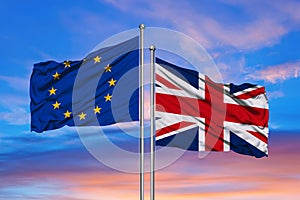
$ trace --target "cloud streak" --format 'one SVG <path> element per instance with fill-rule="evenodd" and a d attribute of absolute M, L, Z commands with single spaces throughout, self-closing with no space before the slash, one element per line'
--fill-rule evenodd
<path fill-rule="evenodd" d="M 29 122 L 29 118 L 30 114 L 23 108 L 19 107 L 15 107 L 9 112 L 0 112 L 0 120 L 5 121 L 9 124 L 12 125 L 23 125 L 31 123 Z"/>
<path fill-rule="evenodd" d="M 295 1 L 290 1 L 286 4 L 280 1 L 274 2 L 269 1 L 263 2 L 259 1 L 252 3 L 237 1 L 220 1 L 216 4 L 204 3 L 206 2 L 192 4 L 187 2 L 173 3 L 173 1 L 163 1 L 159 3 L 150 1 L 142 5 L 136 0 L 121 1 L 119 0 L 107 0 L 105 1 L 123 12 L 127 12 L 153 19 L 166 22 L 170 25 L 192 37 L 205 47 L 210 49 L 222 46 L 231 46 L 240 49 L 251 50 L 272 45 L 278 42 L 282 36 L 292 29 L 299 28 L 297 25 L 300 19 L 298 12 L 294 12 L 300 9 L 300 4 Z M 235 9 L 240 11 L 240 19 L 230 13 Z M 135 6 L 134 10 L 130 9 Z"/>
<path fill-rule="evenodd" d="M 199 160 L 196 152 L 188 152 L 174 164 L 156 173 L 156 197 L 163 200 L 172 199 L 179 200 L 184 199 L 195 200 L 201 198 L 212 199 L 296 199 L 299 195 L 300 173 L 299 147 L 299 135 L 291 133 L 277 133 L 272 133 L 269 158 L 258 159 L 233 153 L 212 153 L 206 158 Z M 37 147 L 41 147 L 40 153 L 31 153 L 27 156 L 23 154 L 12 156 L 2 165 L 0 189 L 0 197 L 8 199 L 15 198 L 22 195 L 23 199 L 59 199 L 81 200 L 86 199 L 95 200 L 100 198 L 114 200 L 120 199 L 131 200 L 138 200 L 139 182 L 139 174 L 132 174 L 120 173 L 110 169 L 97 162 L 83 149 L 75 135 L 70 133 L 54 138 L 33 136 L 31 151 Z M 68 140 L 77 140 L 76 145 L 63 145 L 56 144 L 59 140 L 63 143 Z M 52 151 L 46 149 L 53 146 Z M 149 180 L 146 175 L 146 184 Z M 148 184 L 145 188 L 148 192 Z"/>
<path fill-rule="evenodd" d="M 7 76 L 0 76 L 0 80 L 4 81 L 12 88 L 18 91 L 27 92 L 29 89 L 29 77 L 23 78 L 24 77 Z"/>
<path fill-rule="evenodd" d="M 274 84 L 278 82 L 283 81 L 294 78 L 298 78 L 299 77 L 300 69 L 300 61 L 292 63 L 286 63 L 278 65 L 273 66 L 269 66 L 261 70 L 255 71 L 255 72 L 248 75 L 247 77 L 248 79 L 257 80 L 261 80 Z"/>

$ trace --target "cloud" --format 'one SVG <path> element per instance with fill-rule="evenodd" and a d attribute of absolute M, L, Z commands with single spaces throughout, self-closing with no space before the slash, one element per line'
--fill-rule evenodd
<path fill-rule="evenodd" d="M 245 66 L 246 60 L 244 56 L 238 57 L 223 56 L 226 58 L 226 61 L 219 59 L 219 60 L 216 64 L 225 83 L 234 82 L 236 83 L 241 81 L 241 74 L 244 74 L 246 71 Z"/>
<path fill-rule="evenodd" d="M 29 89 L 29 77 L 24 78 L 22 77 L 9 76 L 5 76 L 1 75 L 0 78 L 0 80 L 4 81 L 12 88 L 18 91 L 27 92 Z"/>
<path fill-rule="evenodd" d="M 281 91 L 269 91 L 271 92 L 267 92 L 269 100 L 270 99 L 274 99 L 284 97 L 284 93 Z"/>
<path fill-rule="evenodd" d="M 198 3 L 181 2 L 176 4 L 172 1 L 162 1 L 159 3 L 153 1 L 149 1 L 141 4 L 136 0 L 123 1 L 119 0 L 107 0 L 105 1 L 123 12 L 129 12 L 147 18 L 155 19 L 159 22 L 167 22 L 170 26 L 182 31 L 192 37 L 206 48 L 215 48 L 221 46 L 231 46 L 240 49 L 251 50 L 272 45 L 276 43 L 291 29 L 299 29 L 300 14 L 296 11 L 300 9 L 300 3 L 296 1 L 290 1 L 287 3 L 279 1 L 258 1 L 249 3 L 244 1 L 220 1 L 212 3 Z M 239 10 L 238 14 L 233 15 L 231 10 Z"/>
<path fill-rule="evenodd" d="M 26 95 L 23 96 L 19 95 L 10 94 L 2 93 L 1 96 L 3 98 L 0 98 L 0 105 L 7 108 L 12 109 L 18 106 L 22 107 L 27 106 L 29 106 L 29 97 Z"/>
<path fill-rule="evenodd" d="M 36 47 L 30 47 L 31 50 L 39 56 L 39 58 L 43 59 L 44 60 L 51 60 L 55 57 L 53 56 L 48 53 L 41 50 Z M 38 62 L 37 60 L 36 62 Z M 31 63 L 33 63 L 32 61 Z"/>
<path fill-rule="evenodd" d="M 9 124 L 12 125 L 22 125 L 29 124 L 30 122 L 29 118 L 30 114 L 23 108 L 19 107 L 15 107 L 9 112 L 0 112 L 0 120 L 5 121 Z"/>
<path fill-rule="evenodd" d="M 270 157 L 259 159 L 237 154 L 232 152 L 228 153 L 216 152 L 198 161 L 197 152 L 188 152 L 175 163 L 167 168 L 156 172 L 156 197 L 163 200 L 172 199 L 178 200 L 185 199 L 195 200 L 201 198 L 213 200 L 218 199 L 247 199 L 296 199 L 299 195 L 298 189 L 300 185 L 299 152 L 298 142 L 300 134 L 278 133 L 273 133 L 270 143 Z M 59 145 L 57 143 L 76 138 L 71 133 L 66 136 L 62 135 L 54 139 L 46 136 L 43 138 L 34 136 L 34 146 L 40 147 L 43 151 L 24 155 L 24 151 L 31 151 L 25 147 L 4 163 L 1 163 L 2 169 L 8 169 L 1 172 L 0 193 L 0 198 L 7 199 L 13 199 L 21 195 L 25 199 L 85 199 L 95 200 L 100 198 L 113 200 L 122 199 L 128 200 L 138 199 L 139 183 L 139 174 L 121 173 L 107 168 L 97 162 L 83 149 L 78 140 L 76 146 L 64 145 L 63 149 L 56 148 L 49 151 L 43 150 Z M 29 137 L 24 143 L 30 143 Z M 146 175 L 146 184 L 150 181 Z M 32 144 L 26 144 L 32 149 Z"/>
<path fill-rule="evenodd" d="M 300 14 L 296 11 L 298 10 L 300 6 L 300 2 L 296 0 L 292 0 L 288 1 L 282 0 L 275 1 L 269 0 L 262 1 L 258 0 L 254 0 L 250 2 L 245 1 L 233 0 L 223 0 L 221 1 L 225 3 L 232 6 L 237 6 L 244 10 L 250 14 L 255 13 L 259 14 L 259 15 L 255 17 L 259 18 L 260 16 L 264 16 L 278 18 L 282 18 L 282 20 L 286 20 L 287 23 L 291 23 L 296 22 L 300 19 Z M 274 12 L 275 10 L 276 14 L 275 16 Z"/>
<path fill-rule="evenodd" d="M 0 121 L 4 121 L 9 124 L 12 125 L 25 125 L 30 123 L 30 114 L 28 110 L 29 106 L 29 100 L 26 93 L 26 98 L 25 96 L 8 94 L 3 93 L 1 94 L 2 98 L 0 100 L 0 109 L 1 107 L 0 116 Z M 14 81 L 12 81 L 12 87 L 17 87 L 17 83 L 14 83 Z M 23 89 L 19 89 L 23 92 L 25 88 L 20 87 Z M 14 80 L 14 78 L 9 79 L 9 81 Z M 19 83 L 22 84 L 22 82 Z"/>
<path fill-rule="evenodd" d="M 269 123 L 269 127 L 272 129 L 279 129 L 280 127 L 281 126 L 276 123 L 270 122 Z"/>
<path fill-rule="evenodd" d="M 86 53 L 87 50 L 91 50 L 91 46 L 87 46 L 91 41 L 91 44 L 97 44 L 97 42 L 101 42 L 101 38 L 98 37 L 101 36 L 103 40 L 117 33 L 123 26 L 125 31 L 126 30 L 123 24 L 118 22 L 117 20 L 112 21 L 112 20 L 107 13 L 99 12 L 101 13 L 93 12 L 89 10 L 85 10 L 84 8 L 73 8 L 66 12 L 61 12 L 60 15 L 61 21 L 64 26 L 69 28 L 67 29 L 72 33 L 73 37 L 71 39 L 78 45 L 77 43 L 86 50 L 82 52 Z"/>
<path fill-rule="evenodd" d="M 261 70 L 255 71 L 255 72 L 248 75 L 246 79 L 261 80 L 275 84 L 276 83 L 279 81 L 283 81 L 294 78 L 298 78 L 299 77 L 300 67 L 300 61 L 292 63 L 286 63 L 273 66 L 269 66 Z"/>

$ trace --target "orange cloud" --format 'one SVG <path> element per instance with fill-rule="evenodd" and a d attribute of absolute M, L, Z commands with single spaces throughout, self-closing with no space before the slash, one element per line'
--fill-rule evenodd
<path fill-rule="evenodd" d="M 234 153 L 215 153 L 202 160 L 197 159 L 196 153 L 189 153 L 181 159 L 171 166 L 156 173 L 156 198 L 162 200 L 180 200 L 184 199 L 191 200 L 195 200 L 200 198 L 209 199 L 276 199 L 280 198 L 285 199 L 292 199 L 299 196 L 300 178 L 300 168 L 294 166 L 300 166 L 299 153 L 290 154 L 286 151 L 286 155 L 282 153 L 271 155 L 270 158 L 258 159 L 250 157 L 240 156 Z M 84 173 L 72 173 L 64 172 L 49 175 L 49 177 L 60 180 L 65 185 L 62 191 L 69 196 L 70 199 L 75 198 L 92 200 L 101 199 L 118 200 L 116 199 L 132 200 L 139 199 L 139 174 L 128 174 L 116 172 L 88 171 Z M 149 177 L 147 174 L 146 181 L 146 195 L 149 196 Z M 40 174 L 36 178 L 40 176 L 46 177 Z"/>
<path fill-rule="evenodd" d="M 223 153 L 217 152 L 211 153 L 203 159 L 198 159 L 197 152 L 187 152 L 184 156 L 168 167 L 162 170 L 156 172 L 156 198 L 160 200 L 191 200 L 206 199 L 211 200 L 220 199 L 224 200 L 241 199 L 297 199 L 300 194 L 299 188 L 300 186 L 300 163 L 299 138 L 298 134 L 279 134 L 273 133 L 270 146 L 270 154 L 268 158 L 257 159 L 252 157 L 237 154 L 233 152 Z M 7 187 L 7 183 L 12 187 L 23 187 L 38 196 L 35 190 L 38 189 L 37 192 L 42 188 L 46 191 L 42 195 L 51 194 L 46 197 L 39 196 L 39 199 L 78 200 L 88 199 L 91 200 L 101 199 L 117 200 L 121 199 L 126 200 L 139 200 L 139 174 L 132 174 L 122 173 L 115 171 L 94 166 L 94 168 L 90 168 L 77 170 L 45 171 L 33 171 L 15 175 L 7 176 L 3 176 L 1 187 Z M 146 199 L 149 197 L 149 174 L 147 174 L 145 183 Z M 0 194 L 4 195 L 0 188 Z M 80 165 L 81 169 L 85 165 Z"/>

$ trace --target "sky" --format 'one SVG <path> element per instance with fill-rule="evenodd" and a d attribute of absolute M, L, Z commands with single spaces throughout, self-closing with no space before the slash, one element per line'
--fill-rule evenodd
<path fill-rule="evenodd" d="M 84 146 L 75 129 L 68 127 L 42 133 L 30 132 L 30 112 L 29 81 L 34 63 L 50 60 L 60 61 L 81 59 L 98 44 L 113 35 L 131 29 L 138 29 L 139 23 L 144 23 L 148 27 L 160 27 L 182 32 L 195 40 L 211 55 L 221 74 L 223 81 L 238 84 L 249 82 L 265 86 L 269 102 L 269 130 L 269 157 L 259 159 L 230 152 L 226 153 L 210 153 L 206 158 L 200 158 L 196 152 L 185 152 L 181 158 L 156 173 L 156 198 L 160 200 L 228 199 L 298 199 L 300 182 L 300 107 L 298 103 L 300 80 L 300 1 L 293 0 L 261 1 L 224 0 L 176 1 L 167 0 L 142 2 L 137 0 L 63 0 L 30 0 L 26 1 L 12 0 L 3 0 L 0 6 L 1 29 L 0 36 L 0 97 L 0 199 L 25 199 L 92 200 L 139 199 L 139 174 L 121 172 L 111 168 L 95 159 Z M 126 137 L 122 137 L 120 131 L 114 127 L 107 127 L 122 147 L 130 149 L 130 144 L 126 144 Z M 149 184 L 146 183 L 146 196 L 149 197 Z"/>

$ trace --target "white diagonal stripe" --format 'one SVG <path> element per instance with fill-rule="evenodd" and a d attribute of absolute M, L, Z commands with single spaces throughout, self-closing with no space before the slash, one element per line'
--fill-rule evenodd
<path fill-rule="evenodd" d="M 167 137 L 181 133 L 187 130 L 191 130 L 190 129 L 198 127 L 198 125 L 196 124 L 192 124 L 186 127 L 181 128 L 170 132 L 166 134 L 160 135 L 162 136 L 157 136 L 156 139 L 156 141 L 163 139 Z"/>
<path fill-rule="evenodd" d="M 224 85 L 224 102 L 227 103 L 239 105 L 253 107 L 259 108 L 268 109 L 268 100 L 266 96 L 266 94 L 261 94 L 254 97 L 255 98 L 243 99 L 235 98 L 234 95 L 230 94 L 229 91 L 230 89 L 228 85 Z"/>
<path fill-rule="evenodd" d="M 178 78 L 180 77 L 178 77 L 161 66 L 157 64 L 156 67 L 156 73 L 171 83 L 175 86 L 181 89 L 181 90 L 172 89 L 168 88 L 164 85 L 161 83 L 157 81 L 158 85 L 162 86 L 160 87 L 162 88 L 157 87 L 156 90 L 158 93 L 169 94 L 175 95 L 188 97 L 195 98 L 199 98 L 199 99 L 203 97 L 202 93 L 204 92 L 204 88 L 200 87 L 200 89 L 195 88 L 188 83 L 189 82 L 184 81 L 184 77 Z"/>
<path fill-rule="evenodd" d="M 266 126 L 265 128 L 251 125 L 241 124 L 230 122 L 224 122 L 224 128 L 229 131 L 231 131 L 236 135 L 249 143 L 260 150 L 261 151 L 267 154 L 268 154 L 268 151 L 267 144 L 251 134 L 247 131 L 253 131 L 258 132 L 262 134 L 267 137 L 268 137 L 268 129 Z"/>

